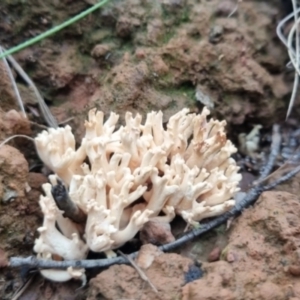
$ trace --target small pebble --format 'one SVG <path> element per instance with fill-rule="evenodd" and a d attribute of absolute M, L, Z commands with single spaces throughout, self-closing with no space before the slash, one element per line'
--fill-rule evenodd
<path fill-rule="evenodd" d="M 296 276 L 300 276 L 300 266 L 294 265 L 290 266 L 289 266 L 288 270 L 291 275 Z"/>
<path fill-rule="evenodd" d="M 144 59 L 146 56 L 146 54 L 144 50 L 140 48 L 138 48 L 135 53 L 136 58 L 142 60 L 140 59 Z"/>
<path fill-rule="evenodd" d="M 219 25 L 216 25 L 212 27 L 209 34 L 209 41 L 212 43 L 218 43 L 221 39 L 224 31 L 223 27 Z"/>
<path fill-rule="evenodd" d="M 220 255 L 221 251 L 219 247 L 214 248 L 209 254 L 208 257 L 207 261 L 208 259 L 208 262 L 214 262 L 219 260 Z"/>
<path fill-rule="evenodd" d="M 142 244 L 146 244 L 150 243 L 156 245 L 163 245 L 175 241 L 175 239 L 171 231 L 171 227 L 169 223 L 161 222 L 153 218 L 153 219 L 149 221 L 145 224 L 144 225 L 140 231 L 140 239 L 142 243 Z"/>
<path fill-rule="evenodd" d="M 229 263 L 230 261 L 230 263 L 235 261 L 236 259 L 235 260 L 235 256 L 232 252 L 228 252 L 226 259 Z"/>

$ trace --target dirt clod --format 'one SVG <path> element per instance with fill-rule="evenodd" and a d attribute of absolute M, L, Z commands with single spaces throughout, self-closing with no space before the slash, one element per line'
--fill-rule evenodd
<path fill-rule="evenodd" d="M 299 271 L 298 240 L 297 236 L 300 229 L 300 221 L 298 217 L 300 213 L 300 203 L 296 196 L 285 192 L 265 192 L 260 198 L 254 207 L 247 209 L 232 227 L 227 247 L 222 251 L 226 253 L 226 261 L 221 261 L 209 263 L 203 263 L 204 277 L 183 287 L 184 299 L 244 299 L 255 300 L 260 299 L 267 300 L 276 299 L 280 300 L 290 296 L 299 297 L 300 287 L 298 281 Z M 228 260 L 229 256 L 235 259 Z M 288 272 L 285 271 L 288 265 Z"/>
<path fill-rule="evenodd" d="M 184 273 L 188 271 L 193 262 L 189 259 L 176 254 L 163 254 L 155 257 L 150 267 L 145 272 L 146 275 L 156 288 L 159 291 L 157 295 L 148 284 L 141 279 L 139 275 L 133 267 L 125 265 L 114 265 L 107 270 L 102 272 L 95 278 L 90 281 L 90 287 L 88 300 L 98 299 L 100 295 L 106 299 L 146 299 L 158 299 L 169 300 L 179 298 L 181 293 L 181 288 L 185 283 Z"/>
<path fill-rule="evenodd" d="M 10 197 L 9 195 L 14 198 L 19 197 L 23 197 L 25 194 L 28 172 L 28 164 L 24 156 L 16 149 L 8 145 L 5 145 L 0 148 L 0 166 L 1 188 L 0 197 L 4 202 L 8 202 Z"/>
<path fill-rule="evenodd" d="M 140 232 L 140 237 L 142 244 L 146 244 L 150 243 L 156 245 L 161 245 L 169 243 L 174 241 L 175 239 L 171 232 L 171 227 L 169 223 L 166 223 L 155 220 L 150 220 L 150 221 L 146 223 L 143 227 Z"/>

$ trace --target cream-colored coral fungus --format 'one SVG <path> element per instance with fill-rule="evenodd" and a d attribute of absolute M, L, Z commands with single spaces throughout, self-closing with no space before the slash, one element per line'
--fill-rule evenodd
<path fill-rule="evenodd" d="M 119 247 L 134 237 L 146 222 L 154 217 L 170 222 L 176 215 L 180 215 L 186 222 L 193 224 L 205 218 L 218 216 L 234 206 L 233 196 L 238 190 L 238 184 L 241 178 L 234 160 L 230 156 L 237 150 L 227 138 L 224 130 L 226 121 L 206 120 L 210 110 L 204 108 L 201 114 L 189 113 L 189 109 L 184 109 L 172 116 L 165 129 L 163 125 L 163 112 L 152 112 L 148 114 L 144 123 L 139 113 L 134 117 L 128 111 L 125 116 L 125 125 L 116 129 L 118 115 L 111 113 L 105 123 L 103 112 L 91 110 L 85 123 L 86 133 L 79 148 L 75 149 L 75 140 L 70 127 L 50 129 L 39 134 L 35 140 L 37 150 L 41 160 L 55 173 L 56 179 L 52 174 L 51 182 L 61 180 L 67 189 L 70 198 L 86 216 L 85 224 L 76 224 L 63 216 L 63 212 L 58 209 L 51 194 L 51 184 L 44 184 L 45 196 L 41 197 L 40 203 L 44 216 L 44 225 L 39 229 L 40 237 L 36 240 L 35 251 L 42 256 L 57 255 L 65 259 L 78 259 L 86 257 L 88 249 L 96 252 L 109 251 Z"/>

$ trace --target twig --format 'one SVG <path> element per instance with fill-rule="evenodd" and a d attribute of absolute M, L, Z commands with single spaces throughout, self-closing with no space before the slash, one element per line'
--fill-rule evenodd
<path fill-rule="evenodd" d="M 292 0 L 293 8 L 293 12 L 292 12 L 282 20 L 279 23 L 276 29 L 277 34 L 282 43 L 287 47 L 290 58 L 295 70 L 294 84 L 287 113 L 286 118 L 288 118 L 292 109 L 295 99 L 299 82 L 299 46 L 300 48 L 299 41 L 299 31 L 298 27 L 299 21 L 298 15 L 300 11 L 300 8 L 297 8 L 297 4 L 295 0 Z M 283 33 L 283 28 L 286 23 L 294 17 L 294 23 L 292 28 L 290 31 L 287 40 Z M 295 32 L 296 30 L 296 50 L 294 50 L 292 44 Z"/>
<path fill-rule="evenodd" d="M 58 125 L 63 125 L 74 119 L 74 117 L 69 117 L 71 118 L 67 118 L 67 119 L 62 121 L 61 123 L 60 121 Z"/>
<path fill-rule="evenodd" d="M 28 280 L 16 291 L 11 299 L 12 300 L 17 300 L 23 295 L 26 290 L 30 285 L 35 277 L 36 277 L 36 273 L 34 274 L 32 274 Z"/>
<path fill-rule="evenodd" d="M 200 228 L 194 229 L 175 241 L 157 248 L 165 252 L 170 251 L 195 238 L 200 236 L 226 222 L 228 219 L 241 213 L 244 209 L 253 204 L 260 194 L 265 191 L 269 190 L 282 183 L 290 179 L 300 171 L 300 165 L 280 178 L 268 185 L 264 186 L 259 184 L 250 189 L 244 198 L 244 199 L 238 202 L 235 207 L 226 213 L 204 224 L 202 224 Z M 58 261 L 38 259 L 33 256 L 25 258 L 17 257 L 11 257 L 9 261 L 9 267 L 15 267 L 28 266 L 42 269 L 47 268 L 65 269 L 69 267 L 83 268 L 87 269 L 96 267 L 101 268 L 107 267 L 116 264 L 128 264 L 128 260 L 123 258 L 121 256 L 107 259 L 85 260 L 74 260 Z M 137 256 L 138 252 L 135 252 L 127 256 L 133 259 Z"/>
<path fill-rule="evenodd" d="M 268 159 L 267 163 L 263 168 L 261 173 L 258 179 L 255 181 L 255 185 L 265 180 L 271 172 L 273 168 L 280 150 L 281 142 L 280 126 L 278 124 L 274 124 L 273 126 L 272 139 L 271 150 Z"/>
<path fill-rule="evenodd" d="M 13 67 L 23 79 L 30 87 L 32 89 L 35 94 L 42 114 L 48 126 L 56 128 L 58 127 L 57 123 L 54 117 L 50 111 L 44 100 L 33 82 L 30 78 L 22 68 L 12 56 L 8 55 L 7 58 Z"/>
<path fill-rule="evenodd" d="M 296 174 L 300 172 L 300 165 L 299 165 L 291 171 L 279 178 L 265 187 L 265 190 L 270 190 L 284 182 L 290 179 L 296 175 Z"/>
<path fill-rule="evenodd" d="M 143 271 L 134 261 L 134 260 L 127 255 L 125 255 L 122 251 L 118 250 L 117 252 L 124 258 L 128 260 L 130 263 L 136 270 L 142 279 L 147 282 L 154 291 L 156 293 L 158 293 L 158 291 L 154 285 Z"/>
<path fill-rule="evenodd" d="M 128 260 L 127 260 L 120 256 L 112 258 L 106 259 L 84 260 L 77 260 L 57 261 L 41 259 L 38 259 L 34 256 L 30 256 L 25 258 L 17 257 L 11 257 L 9 261 L 9 267 L 16 267 L 29 266 L 34 268 L 45 269 L 49 269 L 53 268 L 58 269 L 67 269 L 68 267 L 83 268 L 87 269 L 92 268 L 98 267 L 99 268 L 103 268 L 108 267 L 114 264 L 128 264 Z M 129 255 L 131 258 L 135 258 L 137 256 L 137 252 Z"/>
<path fill-rule="evenodd" d="M 22 112 L 25 118 L 27 118 L 27 116 L 25 110 L 24 105 L 19 92 L 18 88 L 16 84 L 15 79 L 13 75 L 10 67 L 5 57 L 4 59 L 3 57 L 3 61 L 8 73 L 13 89 L 16 96 L 17 101 Z M 3 52 L 3 49 L 0 45 L 0 54 L 4 53 Z"/>
<path fill-rule="evenodd" d="M 300 45 L 299 44 L 299 27 L 298 29 L 299 22 L 297 4 L 295 0 L 292 0 L 294 16 L 294 23 L 292 28 L 289 33 L 288 38 L 288 53 L 292 63 L 295 69 L 294 83 L 291 98 L 288 109 L 286 117 L 286 119 L 288 118 L 291 112 L 296 96 L 299 83 L 299 77 L 300 73 L 299 66 L 299 49 Z M 293 43 L 293 38 L 296 33 L 296 50 L 294 51 L 292 43 Z"/>
<path fill-rule="evenodd" d="M 34 142 L 34 139 L 30 137 L 25 135 L 17 134 L 18 135 L 14 135 L 7 138 L 2 142 L 0 144 L 0 148 L 11 140 L 17 137 L 20 137 L 25 138 Z"/>
<path fill-rule="evenodd" d="M 109 1 L 110 0 L 104 0 L 102 1 L 97 3 L 93 5 L 93 6 L 82 12 L 69 19 L 63 23 L 58 25 L 39 35 L 25 42 L 6 51 L 2 54 L 0 54 L 0 59 L 14 53 L 19 51 L 36 43 L 50 36 L 68 26 L 80 20 L 101 7 Z"/>
<path fill-rule="evenodd" d="M 228 18 L 232 17 L 237 11 L 239 6 L 239 3 L 243 1 L 241 0 L 237 0 L 236 6 L 234 8 L 227 17 Z"/>
<path fill-rule="evenodd" d="M 29 121 L 30 124 L 40 128 L 44 130 L 48 130 L 48 127 L 44 125 L 31 121 Z"/>
<path fill-rule="evenodd" d="M 293 17 L 294 17 L 295 12 L 292 12 L 288 15 L 278 23 L 276 30 L 276 32 L 279 38 L 283 44 L 287 47 L 288 47 L 288 45 L 287 40 L 283 34 L 283 28 L 286 23 Z M 296 11 L 296 13 L 298 13 L 300 12 L 300 8 L 299 7 Z M 294 51 L 292 48 L 291 51 Z M 295 51 L 294 54 L 295 56 Z"/>
<path fill-rule="evenodd" d="M 83 212 L 70 198 L 66 188 L 65 187 L 62 183 L 62 182 L 58 180 L 56 185 L 52 186 L 51 192 L 56 204 L 58 208 L 64 212 L 63 215 L 64 217 L 68 218 L 77 223 L 82 223 L 86 221 L 86 216 Z"/>

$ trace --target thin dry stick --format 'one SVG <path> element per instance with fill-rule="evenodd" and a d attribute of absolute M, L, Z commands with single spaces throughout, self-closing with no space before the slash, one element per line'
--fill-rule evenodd
<path fill-rule="evenodd" d="M 6 139 L 1 143 L 0 144 L 0 148 L 11 140 L 17 137 L 20 137 L 25 138 L 34 142 L 34 139 L 28 136 L 19 134 L 18 135 L 14 135 Z"/>
<path fill-rule="evenodd" d="M 127 255 L 125 255 L 122 251 L 118 250 L 117 252 L 124 258 L 128 260 L 130 263 L 136 270 L 142 279 L 147 282 L 154 291 L 156 293 L 158 293 L 158 291 L 157 289 L 147 276 L 141 269 L 134 261 L 134 260 Z"/>
<path fill-rule="evenodd" d="M 67 190 L 61 181 L 58 180 L 56 185 L 52 186 L 51 192 L 57 206 L 62 212 L 63 210 L 63 216 L 67 218 L 68 218 L 76 223 L 82 223 L 86 221 L 86 216 L 80 208 L 76 205 L 74 201 L 71 200 L 67 191 Z"/>
<path fill-rule="evenodd" d="M 3 61 L 8 73 L 10 80 L 12 84 L 13 89 L 16 96 L 17 101 L 22 112 L 25 118 L 27 118 L 27 117 L 23 103 L 23 102 L 20 95 L 18 88 L 16 84 L 15 79 L 13 75 L 10 67 L 6 59 L 7 58 L 3 58 Z M 3 52 L 3 50 L 1 46 L 0 47 L 0 54 L 4 53 Z"/>
<path fill-rule="evenodd" d="M 295 72 L 294 83 L 292 92 L 288 109 L 286 118 L 288 118 L 294 103 L 299 82 L 299 67 L 297 62 L 299 61 L 299 37 L 297 33 L 296 36 L 296 51 L 294 50 L 292 45 L 293 37 L 295 33 L 295 31 L 298 31 L 298 26 L 299 20 L 298 15 L 300 11 L 300 8 L 297 8 L 297 3 L 293 0 L 293 12 L 291 13 L 282 20 L 279 23 L 276 29 L 277 34 L 279 38 L 286 47 L 287 47 L 289 56 L 290 56 L 291 62 L 293 65 L 296 71 Z M 289 33 L 288 38 L 289 39 L 286 39 L 283 33 L 283 28 L 289 20 L 293 18 L 294 16 L 295 22 L 295 23 Z M 296 57 L 296 61 L 295 63 L 295 59 Z"/>
<path fill-rule="evenodd" d="M 73 120 L 74 118 L 75 117 L 72 117 L 68 118 L 65 120 L 61 122 L 60 121 L 58 125 L 63 125 L 68 122 Z"/>
<path fill-rule="evenodd" d="M 283 44 L 287 47 L 288 47 L 287 40 L 283 33 L 283 28 L 290 19 L 294 16 L 294 12 L 292 12 L 278 23 L 276 30 L 277 35 Z M 299 13 L 300 11 L 300 7 L 297 11 Z M 291 50 L 293 50 L 292 48 Z"/>
<path fill-rule="evenodd" d="M 244 209 L 253 204 L 262 192 L 269 190 L 295 176 L 300 170 L 300 165 L 291 171 L 268 185 L 264 186 L 259 184 L 250 189 L 244 198 L 244 199 L 238 202 L 235 207 L 226 213 L 202 225 L 198 229 L 194 229 L 175 241 L 157 248 L 165 252 L 170 251 L 180 246 L 193 239 L 202 235 L 226 222 L 229 219 L 241 213 Z M 66 269 L 69 267 L 83 268 L 87 269 L 96 267 L 101 268 L 107 267 L 116 264 L 128 264 L 128 260 L 120 256 L 118 257 L 106 259 L 86 260 L 74 260 L 58 261 L 38 259 L 32 256 L 26 258 L 16 257 L 11 257 L 9 261 L 9 267 L 17 267 L 28 266 L 43 269 L 47 268 Z M 138 252 L 135 252 L 127 256 L 133 259 L 137 256 Z"/>
<path fill-rule="evenodd" d="M 292 170 L 294 170 L 296 162 L 297 161 L 299 161 L 299 155 L 297 154 L 295 155 L 294 156 L 296 161 L 292 162 L 291 163 L 291 158 L 290 160 L 286 162 L 276 170 L 272 173 L 266 177 L 261 181 L 261 183 L 271 179 L 273 177 L 279 175 L 281 173 L 288 172 Z"/>
<path fill-rule="evenodd" d="M 41 95 L 33 82 L 22 68 L 12 56 L 8 55 L 7 58 L 8 60 L 14 68 L 18 73 L 30 87 L 34 92 L 37 98 L 38 103 L 43 116 L 48 126 L 56 128 L 58 127 L 57 122 L 52 114 L 49 109 Z"/>
<path fill-rule="evenodd" d="M 232 17 L 237 11 L 239 7 L 239 3 L 243 1 L 241 0 L 237 0 L 236 6 L 234 8 L 227 17 L 228 18 Z"/>
<path fill-rule="evenodd" d="M 291 112 L 296 96 L 299 83 L 299 74 L 300 76 L 299 67 L 299 28 L 298 30 L 299 20 L 298 16 L 297 3 L 293 0 L 292 1 L 293 5 L 294 19 L 294 24 L 292 28 L 289 33 L 288 38 L 287 46 L 289 55 L 292 63 L 295 69 L 294 82 L 292 93 L 288 109 L 286 118 L 288 118 Z M 294 51 L 292 43 L 293 43 L 293 38 L 295 34 L 296 31 L 296 50 Z"/>
<path fill-rule="evenodd" d="M 49 127 L 46 126 L 32 121 L 29 121 L 29 123 L 44 130 L 48 130 Z"/>
<path fill-rule="evenodd" d="M 28 280 L 16 291 L 11 299 L 12 300 L 17 300 L 23 295 L 26 290 L 30 285 L 35 277 L 36 273 L 34 274 L 32 274 Z"/>
<path fill-rule="evenodd" d="M 280 126 L 278 124 L 274 124 L 273 127 L 272 134 L 272 138 L 271 149 L 267 163 L 263 168 L 261 173 L 259 177 L 254 183 L 255 184 L 261 183 L 264 179 L 265 180 L 272 171 L 273 168 L 280 150 L 281 142 Z"/>

